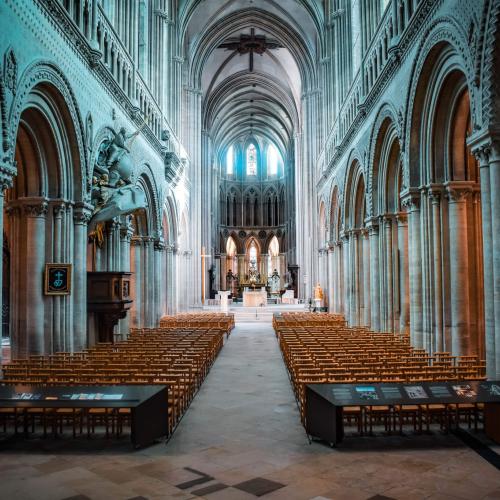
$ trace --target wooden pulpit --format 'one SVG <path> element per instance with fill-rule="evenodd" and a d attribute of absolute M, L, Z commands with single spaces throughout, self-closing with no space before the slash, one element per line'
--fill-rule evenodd
<path fill-rule="evenodd" d="M 133 301 L 130 296 L 131 288 L 131 272 L 87 272 L 87 307 L 89 313 L 95 313 L 97 317 L 98 333 L 98 338 L 99 342 L 113 342 L 113 331 L 119 319 L 125 318 L 127 312 L 131 307 Z"/>

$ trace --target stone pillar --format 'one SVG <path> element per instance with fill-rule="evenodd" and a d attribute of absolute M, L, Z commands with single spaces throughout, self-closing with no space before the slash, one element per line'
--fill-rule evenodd
<path fill-rule="evenodd" d="M 237 257 L 238 267 L 238 271 L 236 274 L 233 269 L 233 274 L 237 275 L 241 284 L 245 277 L 245 256 L 241 254 L 238 254 Z"/>
<path fill-rule="evenodd" d="M 417 348 L 423 348 L 423 344 L 422 317 L 423 313 L 422 302 L 422 273 L 421 250 L 420 204 L 420 193 L 414 191 L 410 191 L 402 194 L 402 201 L 408 213 L 408 229 L 409 233 L 408 238 L 409 255 L 410 315 L 410 334 L 411 344 Z"/>
<path fill-rule="evenodd" d="M 409 333 L 409 308 L 408 257 L 408 230 L 407 213 L 401 212 L 397 215 L 398 233 L 399 267 L 400 278 L 399 281 L 399 297 L 400 305 L 399 328 L 399 333 Z"/>
<path fill-rule="evenodd" d="M 4 193 L 6 189 L 12 187 L 13 179 L 17 172 L 15 166 L 10 163 L 5 163 L 1 162 L 0 165 L 0 247 L 3 253 L 4 216 Z M 0 266 L 0 312 L 3 311 L 3 266 Z M 2 363 L 2 344 L 1 346 L 3 332 L 0 331 L 0 367 Z M 1 329 L 4 325 L 0 325 Z"/>
<path fill-rule="evenodd" d="M 380 299 L 379 254 L 379 227 L 376 219 L 372 219 L 369 223 L 370 260 L 370 288 L 371 318 L 370 322 L 372 331 L 380 331 L 381 327 L 380 320 Z"/>
<path fill-rule="evenodd" d="M 336 300 L 335 293 L 335 257 L 334 248 L 335 248 L 331 243 L 328 246 L 327 260 L 328 258 L 328 281 L 327 279 L 328 286 L 328 290 L 327 294 L 328 300 L 328 309 L 330 313 L 336 312 L 335 301 Z"/>
<path fill-rule="evenodd" d="M 370 243 L 368 230 L 365 227 L 361 232 L 362 253 L 363 259 L 363 288 L 362 290 L 364 307 L 363 312 L 362 324 L 365 326 L 371 326 L 371 312 L 370 289 Z"/>
<path fill-rule="evenodd" d="M 63 262 L 62 257 L 62 249 L 64 237 L 62 233 L 62 218 L 66 211 L 66 204 L 63 202 L 57 202 L 53 207 L 53 244 L 52 249 L 53 253 L 52 262 L 57 263 Z M 65 350 L 64 326 L 62 321 L 61 304 L 63 296 L 53 296 L 51 301 L 53 306 L 52 335 L 52 352 L 60 352 Z"/>
<path fill-rule="evenodd" d="M 130 220 L 130 216 L 126 216 L 124 222 L 119 229 L 120 245 L 120 262 L 118 270 L 121 271 L 131 271 L 131 240 L 133 233 L 133 228 Z M 129 334 L 131 317 L 131 311 L 129 311 L 124 319 L 119 320 L 118 329 L 122 339 L 127 338 Z"/>
<path fill-rule="evenodd" d="M 489 162 L 490 185 L 491 215 L 492 250 L 493 270 L 493 286 L 494 308 L 495 342 L 494 348 L 496 364 L 495 362 L 496 378 L 500 378 L 500 216 L 500 143 L 493 141 Z"/>
<path fill-rule="evenodd" d="M 350 278 L 349 245 L 349 233 L 345 231 L 342 237 L 342 243 L 343 265 L 343 271 L 344 293 L 344 315 L 346 320 L 350 322 L 350 305 L 349 296 L 350 282 Z"/>
<path fill-rule="evenodd" d="M 159 320 L 163 312 L 163 305 L 161 299 L 162 294 L 161 292 L 162 280 L 163 276 L 162 269 L 163 252 L 165 249 L 165 244 L 162 238 L 159 238 L 154 241 L 154 299 L 153 322 L 153 326 L 159 326 Z"/>
<path fill-rule="evenodd" d="M 353 229 L 350 233 L 350 243 L 349 247 L 350 251 L 349 264 L 350 281 L 349 294 L 349 323 L 351 326 L 360 325 L 359 310 L 359 296 L 360 292 L 359 281 L 359 229 Z"/>
<path fill-rule="evenodd" d="M 448 201 L 449 223 L 450 271 L 450 298 L 451 320 L 451 349 L 453 355 L 467 355 L 471 353 L 471 347 L 469 325 L 470 321 L 469 310 L 469 259 L 467 241 L 467 199 L 471 192 L 470 186 L 462 186 L 458 183 L 454 183 L 447 186 L 446 194 Z"/>
<path fill-rule="evenodd" d="M 72 287 L 73 303 L 73 312 L 74 322 L 71 351 L 80 351 L 88 346 L 87 323 L 87 229 L 93 210 L 92 206 L 84 203 L 80 203 L 75 205 L 73 212 L 74 251 L 73 260 L 73 283 Z"/>
<path fill-rule="evenodd" d="M 22 358 L 32 354 L 48 354 L 48 343 L 45 337 L 45 313 L 42 281 L 44 276 L 46 216 L 48 208 L 47 200 L 42 198 L 26 200 L 23 206 L 26 222 L 26 258 L 25 262 L 26 278 L 24 284 L 23 296 L 21 325 L 24 325 L 24 333 L 26 337 L 25 351 L 19 353 Z"/>
<path fill-rule="evenodd" d="M 141 327 L 143 323 L 142 306 L 143 306 L 142 283 L 142 238 L 138 237 L 131 237 L 132 255 L 132 265 L 131 269 L 133 273 L 133 283 L 132 296 L 134 301 L 130 313 L 131 325 L 134 327 Z"/>
<path fill-rule="evenodd" d="M 386 275 L 385 298 L 386 307 L 385 310 L 386 317 L 384 322 L 386 331 L 394 332 L 394 298 L 393 287 L 394 289 L 393 274 L 394 270 L 393 261 L 392 227 L 392 218 L 389 214 L 384 217 L 385 241 L 385 265 Z"/>
<path fill-rule="evenodd" d="M 343 304 L 343 270 L 342 265 L 343 261 L 342 252 L 343 254 L 341 240 L 337 240 L 335 243 L 335 284 L 336 290 L 335 297 L 336 313 L 343 313 L 344 309 Z"/>
<path fill-rule="evenodd" d="M 154 304 L 154 260 L 153 238 L 147 236 L 143 238 L 143 269 L 142 288 L 143 310 L 143 325 L 146 327 L 152 327 L 154 322 L 153 316 Z"/>
<path fill-rule="evenodd" d="M 432 341 L 432 352 L 440 352 L 445 350 L 446 341 L 444 336 L 443 311 L 442 272 L 443 268 L 442 247 L 441 240 L 442 236 L 441 213 L 441 189 L 438 187 L 431 187 L 429 191 L 429 197 L 431 202 L 432 234 L 432 241 L 431 245 L 432 253 L 432 280 L 434 301 L 433 306 L 433 319 L 434 333 Z"/>
<path fill-rule="evenodd" d="M 491 151 L 490 144 L 483 145 L 476 149 L 475 153 L 479 160 L 480 166 L 481 208 L 482 229 L 483 243 L 483 268 L 484 290 L 485 341 L 486 359 L 486 374 L 489 379 L 495 379 L 500 373 L 496 368 L 495 321 L 494 280 L 492 223 L 492 196 L 496 195 L 491 192 L 490 177 L 490 167 L 489 163 Z"/>

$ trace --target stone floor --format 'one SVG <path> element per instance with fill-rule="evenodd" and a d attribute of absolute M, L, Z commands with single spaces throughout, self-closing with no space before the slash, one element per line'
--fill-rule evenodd
<path fill-rule="evenodd" d="M 349 438 L 336 450 L 317 443 L 309 444 L 301 424 L 293 396 L 272 328 L 267 324 L 238 324 L 169 444 L 161 444 L 139 451 L 131 451 L 126 441 L 110 444 L 67 439 L 54 442 L 32 441 L 0 444 L 0 499 L 76 499 L 173 499 L 206 498 L 212 500 L 245 500 L 262 496 L 267 499 L 406 499 L 500 499 L 500 472 L 455 437 L 436 434 L 432 436 L 377 438 Z"/>

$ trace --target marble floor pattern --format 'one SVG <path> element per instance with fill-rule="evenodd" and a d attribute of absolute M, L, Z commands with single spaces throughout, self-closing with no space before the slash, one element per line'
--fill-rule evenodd
<path fill-rule="evenodd" d="M 299 420 L 298 411 L 271 324 L 247 323 L 237 325 L 188 411 L 168 444 L 159 444 L 140 451 L 131 451 L 127 440 L 110 444 L 67 439 L 52 442 L 32 441 L 0 444 L 0 499 L 98 500 L 103 499 L 172 499 L 249 500 L 257 498 L 292 500 L 297 499 L 360 499 L 500 499 L 500 472 L 455 437 L 436 434 L 432 436 L 348 439 L 336 450 L 318 443 L 309 444 Z"/>

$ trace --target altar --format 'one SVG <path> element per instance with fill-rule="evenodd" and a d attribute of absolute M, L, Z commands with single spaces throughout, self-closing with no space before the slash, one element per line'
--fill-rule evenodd
<path fill-rule="evenodd" d="M 265 289 L 257 290 L 250 290 L 246 289 L 243 293 L 243 306 L 248 307 L 258 307 L 262 305 L 267 305 L 267 293 Z"/>

